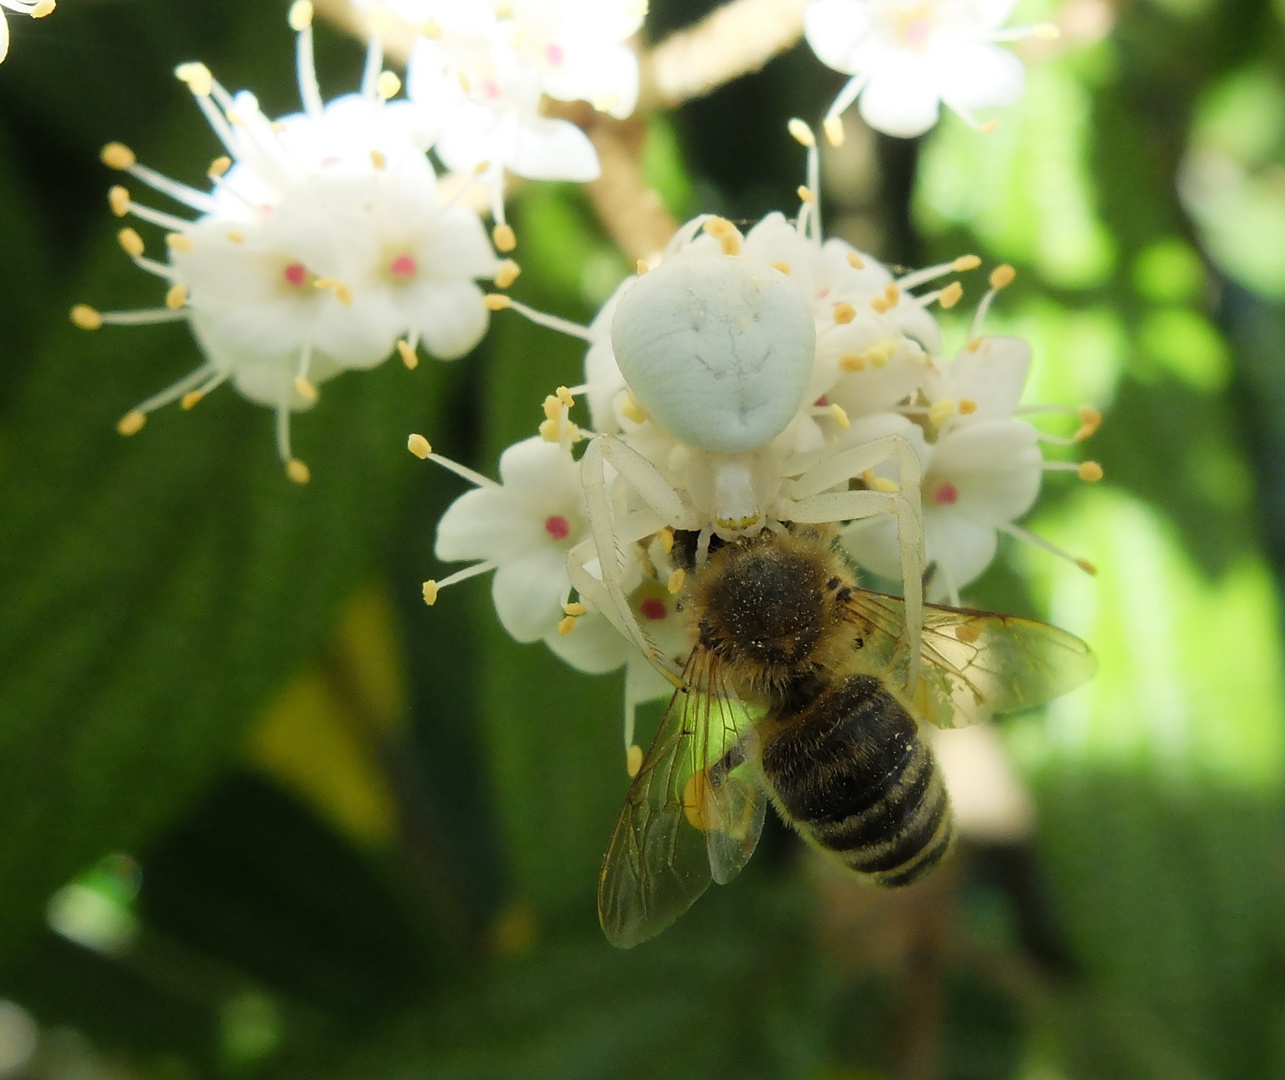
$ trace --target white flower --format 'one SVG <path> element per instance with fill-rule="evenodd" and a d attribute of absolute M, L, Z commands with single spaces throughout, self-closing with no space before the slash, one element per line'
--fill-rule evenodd
<path fill-rule="evenodd" d="M 578 465 L 566 445 L 533 437 L 507 448 L 499 460 L 500 484 L 485 480 L 451 504 L 438 525 L 435 553 L 442 561 L 481 560 L 473 566 L 433 585 L 425 596 L 435 598 L 437 590 L 464 577 L 496 569 L 491 593 L 502 625 L 517 641 L 532 642 L 556 635 L 558 625 L 565 617 L 570 585 L 566 567 L 568 550 L 586 535 L 586 520 Z"/>
<path fill-rule="evenodd" d="M 201 214 L 194 222 L 136 203 L 122 186 L 110 193 L 113 210 L 167 228 L 168 262 L 145 258 L 143 239 L 132 228 L 121 231 L 121 244 L 138 265 L 168 282 L 165 307 L 155 311 L 102 313 L 81 305 L 72 314 L 79 326 L 187 319 L 207 361 L 201 367 L 128 413 L 119 426 L 124 435 L 138 431 L 150 411 L 178 398 L 188 407 L 225 380 L 245 396 L 276 410 L 278 451 L 293 480 L 306 482 L 309 471 L 291 453 L 289 415 L 314 403 L 320 383 L 342 371 L 375 367 L 397 348 L 408 368 L 416 365 L 418 344 L 442 360 L 466 354 L 485 332 L 489 317 L 477 276 L 511 280 L 517 267 L 497 260 L 478 217 L 462 206 L 439 204 L 435 174 L 425 155 L 422 117 L 407 103 L 387 104 L 398 80 L 379 70 L 379 51 L 372 46 L 362 92 L 323 104 L 312 67 L 310 7 L 296 3 L 290 14 L 298 35 L 299 81 L 304 110 L 274 122 L 263 114 L 251 93 L 229 94 L 202 64 L 183 64 L 178 71 L 229 154 L 210 169 L 213 191 L 203 193 L 139 165 L 127 148 L 114 143 L 104 151 L 104 161 Z"/>
<path fill-rule="evenodd" d="M 1031 35 L 1056 36 L 1056 30 L 1048 26 L 1002 30 L 1015 0 L 812 0 L 805 12 L 805 37 L 817 56 L 827 66 L 853 76 L 826 114 L 826 131 L 832 142 L 842 141 L 838 117 L 858 97 L 861 115 L 872 128 L 894 136 L 909 137 L 920 135 L 936 123 L 942 102 L 976 127 L 975 110 L 1010 105 L 1020 97 L 1024 86 L 1024 71 L 1016 56 L 994 43 Z"/>
<path fill-rule="evenodd" d="M 56 6 L 55 0 L 0 0 L 0 63 L 7 57 L 10 35 L 5 16 L 4 9 L 35 18 L 42 18 L 52 13 Z"/>

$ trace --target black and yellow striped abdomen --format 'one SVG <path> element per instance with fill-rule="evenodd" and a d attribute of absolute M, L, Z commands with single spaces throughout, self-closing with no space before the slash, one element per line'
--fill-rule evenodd
<path fill-rule="evenodd" d="M 936 866 L 950 848 L 953 832 L 949 799 L 930 749 L 919 736 L 916 723 L 878 678 L 861 674 L 814 695 L 805 693 L 800 704 L 777 711 L 767 726 L 761 759 L 763 771 L 787 820 L 818 845 L 869 881 L 889 888 L 909 884 Z"/>

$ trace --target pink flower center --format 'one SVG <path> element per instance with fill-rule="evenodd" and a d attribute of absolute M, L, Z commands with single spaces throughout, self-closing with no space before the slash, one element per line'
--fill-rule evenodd
<path fill-rule="evenodd" d="M 341 158 L 335 155 L 329 155 L 321 160 L 322 167 L 331 167 L 338 164 L 341 160 Z"/>
<path fill-rule="evenodd" d="M 493 79 L 487 79 L 482 82 L 481 90 L 483 98 L 490 101 L 495 101 L 500 99 L 503 95 L 498 83 Z"/>
<path fill-rule="evenodd" d="M 566 517 L 558 515 L 547 516 L 544 526 L 547 533 L 556 541 L 563 541 L 569 537 L 571 530 L 571 526 L 569 521 Z"/>
<path fill-rule="evenodd" d="M 665 619 L 669 613 L 665 604 L 661 599 L 653 597 L 642 600 L 639 610 L 643 617 L 650 621 L 659 621 Z"/>
<path fill-rule="evenodd" d="M 916 49 L 921 49 L 926 46 L 933 28 L 932 23 L 927 17 L 919 16 L 908 21 L 905 26 L 903 32 L 904 39 L 909 46 Z"/>
<path fill-rule="evenodd" d="M 283 274 L 286 281 L 293 286 L 298 287 L 302 286 L 305 282 L 308 275 L 306 267 L 301 263 L 290 263 L 284 269 Z"/>
<path fill-rule="evenodd" d="M 824 408 L 830 404 L 826 395 L 823 395 L 818 398 L 814 404 L 814 407 Z"/>
<path fill-rule="evenodd" d="M 943 482 L 938 485 L 933 494 L 933 500 L 936 505 L 951 505 L 957 502 L 958 496 L 957 488 L 952 484 L 948 482 Z"/>
<path fill-rule="evenodd" d="M 559 67 L 563 65 L 565 61 L 565 53 L 561 46 L 555 43 L 552 43 L 547 46 L 545 51 L 547 60 L 552 66 Z"/>
<path fill-rule="evenodd" d="M 403 278 L 409 278 L 415 275 L 417 271 L 417 262 L 410 254 L 400 254 L 389 263 L 389 272 L 396 277 Z"/>

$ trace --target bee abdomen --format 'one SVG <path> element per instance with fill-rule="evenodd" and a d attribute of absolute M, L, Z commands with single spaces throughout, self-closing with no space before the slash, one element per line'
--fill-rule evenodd
<path fill-rule="evenodd" d="M 936 866 L 949 850 L 953 834 L 952 817 L 946 790 L 928 744 L 919 738 L 915 722 L 875 677 L 857 675 L 790 718 L 781 718 L 782 728 L 763 750 L 763 769 L 788 817 L 796 827 L 854 871 L 876 884 L 891 887 L 909 884 Z"/>

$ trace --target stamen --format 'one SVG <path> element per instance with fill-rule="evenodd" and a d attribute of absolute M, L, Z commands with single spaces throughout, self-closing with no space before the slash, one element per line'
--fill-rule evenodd
<path fill-rule="evenodd" d="M 103 318 L 101 313 L 91 306 L 84 304 L 77 304 L 71 308 L 70 317 L 74 325 L 83 330 L 98 330 L 103 324 Z"/>
<path fill-rule="evenodd" d="M 521 269 L 518 263 L 511 259 L 506 259 L 501 262 L 494 276 L 493 280 L 498 288 L 509 288 L 520 274 Z"/>
<path fill-rule="evenodd" d="M 397 351 L 404 365 L 408 370 L 412 370 L 416 369 L 419 363 L 419 358 L 415 349 L 407 340 L 399 339 L 396 344 Z"/>
<path fill-rule="evenodd" d="M 838 403 L 832 403 L 829 407 L 830 414 L 841 429 L 848 430 L 851 426 L 851 422 L 845 410 Z"/>
<path fill-rule="evenodd" d="M 787 124 L 787 129 L 790 135 L 799 143 L 806 148 L 810 149 L 816 147 L 816 141 L 814 133 L 807 123 L 798 118 L 791 118 Z"/>
<path fill-rule="evenodd" d="M 816 194 L 804 185 L 800 185 L 795 191 L 802 202 L 811 204 L 816 202 Z"/>
<path fill-rule="evenodd" d="M 421 435 L 417 433 L 412 433 L 408 438 L 408 449 L 412 454 L 426 461 L 431 456 L 432 452 L 431 444 Z"/>
<path fill-rule="evenodd" d="M 166 243 L 168 247 L 174 251 L 185 253 L 189 253 L 195 250 L 196 246 L 195 241 L 189 236 L 180 232 L 175 232 L 166 235 Z"/>
<path fill-rule="evenodd" d="M 627 396 L 621 407 L 621 414 L 627 419 L 639 424 L 645 422 L 648 418 L 648 413 L 631 391 L 627 391 Z"/>
<path fill-rule="evenodd" d="M 673 550 L 675 541 L 675 534 L 673 528 L 667 526 L 656 534 L 657 541 L 663 552 L 667 555 L 671 554 Z"/>
<path fill-rule="evenodd" d="M 855 252 L 849 251 L 846 255 L 846 260 L 851 267 L 858 270 L 864 269 L 866 265 L 865 261 Z"/>
<path fill-rule="evenodd" d="M 376 171 L 381 172 L 387 167 L 387 156 L 381 151 L 377 149 L 371 149 L 369 156 L 372 166 Z"/>
<path fill-rule="evenodd" d="M 1012 522 L 993 522 L 996 528 L 1034 546 L 1073 563 L 1090 576 L 1096 576 L 1097 572 L 1096 566 L 1088 560 L 1073 556 L 1066 551 L 1041 537 L 1013 523 Z"/>
<path fill-rule="evenodd" d="M 1080 426 L 1072 437 L 1075 442 L 1083 441 L 1093 435 L 1101 425 L 1102 417 L 1100 411 L 1088 406 L 1084 406 L 1079 410 Z"/>
<path fill-rule="evenodd" d="M 974 351 L 977 346 L 973 343 L 980 341 L 982 323 L 997 292 L 1010 285 L 1015 278 L 1016 274 L 1012 266 L 1007 264 L 1002 264 L 992 271 L 989 279 L 991 287 L 983 297 L 973 318 L 969 332 L 969 348 Z"/>
<path fill-rule="evenodd" d="M 827 116 L 823 121 L 823 131 L 828 142 L 834 147 L 840 147 L 844 141 L 844 133 L 842 119 L 838 116 Z"/>
<path fill-rule="evenodd" d="M 867 365 L 865 357 L 857 353 L 849 353 L 843 355 L 838 362 L 840 369 L 847 372 L 858 372 L 864 370 Z"/>
<path fill-rule="evenodd" d="M 897 285 L 903 289 L 908 290 L 952 272 L 963 272 L 974 269 L 982 264 L 980 257 L 972 254 L 967 254 L 956 258 L 952 262 L 939 264 L 912 272 L 903 276 L 897 280 Z"/>
<path fill-rule="evenodd" d="M 952 399 L 943 398 L 932 403 L 928 410 L 928 419 L 932 426 L 940 431 L 947 422 L 956 412 L 956 404 Z"/>
<path fill-rule="evenodd" d="M 563 609 L 566 614 L 575 617 L 580 617 L 587 613 L 588 609 L 584 603 L 576 601 L 563 604 Z"/>
<path fill-rule="evenodd" d="M 123 416 L 116 426 L 119 434 L 126 437 L 136 434 L 146 424 L 146 413 L 136 409 Z"/>
<path fill-rule="evenodd" d="M 141 257 L 145 249 L 143 240 L 137 231 L 129 226 L 120 230 L 117 235 L 118 242 L 125 253 L 133 258 Z"/>
<path fill-rule="evenodd" d="M 669 576 L 666 587 L 668 592 L 674 596 L 681 592 L 684 586 L 686 578 L 686 572 L 681 568 L 673 571 Z"/>
<path fill-rule="evenodd" d="M 295 483 L 301 485 L 306 485 L 310 480 L 310 471 L 307 465 L 302 461 L 296 458 L 290 460 L 286 466 L 286 472 L 289 479 Z"/>
<path fill-rule="evenodd" d="M 557 625 L 557 630 L 560 636 L 565 636 L 571 633 L 574 629 L 576 625 L 576 620 L 574 616 L 566 615 Z"/>
<path fill-rule="evenodd" d="M 538 325 L 579 338 L 592 344 L 594 340 L 588 328 L 559 317 L 544 313 L 530 307 L 503 294 L 489 294 L 483 297 L 484 305 L 491 311 L 505 310 L 510 308 Z"/>
<path fill-rule="evenodd" d="M 783 274 L 789 276 L 793 272 L 789 262 L 779 261 L 768 264 Z"/>
<path fill-rule="evenodd" d="M 631 778 L 636 777 L 640 771 L 643 763 L 643 750 L 638 744 L 634 743 L 628 747 L 626 755 L 626 767 L 627 775 Z"/>
<path fill-rule="evenodd" d="M 187 301 L 188 297 L 188 289 L 186 285 L 180 282 L 173 285 L 168 291 L 166 295 L 165 301 L 167 308 L 174 310 L 182 308 Z"/>
<path fill-rule="evenodd" d="M 512 227 L 505 223 L 500 223 L 495 225 L 492 231 L 493 240 L 496 248 L 503 253 L 508 253 L 516 248 L 516 236 Z"/>
<path fill-rule="evenodd" d="M 556 388 L 555 393 L 559 401 L 569 409 L 574 406 L 575 400 L 571 390 L 565 386 L 560 386 Z"/>
<path fill-rule="evenodd" d="M 118 217 L 126 216 L 129 212 L 131 207 L 131 200 L 128 190 L 120 185 L 114 185 L 108 191 L 108 202 L 113 214 Z"/>
<path fill-rule="evenodd" d="M 969 398 L 961 398 L 958 403 L 958 408 L 959 414 L 964 416 L 974 414 L 978 408 L 977 402 Z"/>
<path fill-rule="evenodd" d="M 857 313 L 855 308 L 851 303 L 844 302 L 835 305 L 833 309 L 833 318 L 836 324 L 845 325 L 851 323 L 855 318 Z"/>
<path fill-rule="evenodd" d="M 378 97 L 384 101 L 394 98 L 401 90 L 401 80 L 394 72 L 386 70 L 381 73 L 376 81 L 376 92 Z"/>
<path fill-rule="evenodd" d="M 125 171 L 136 165 L 136 158 L 133 152 L 125 144 L 118 142 L 113 142 L 105 145 L 100 152 L 100 159 L 105 166 L 116 170 Z"/>

